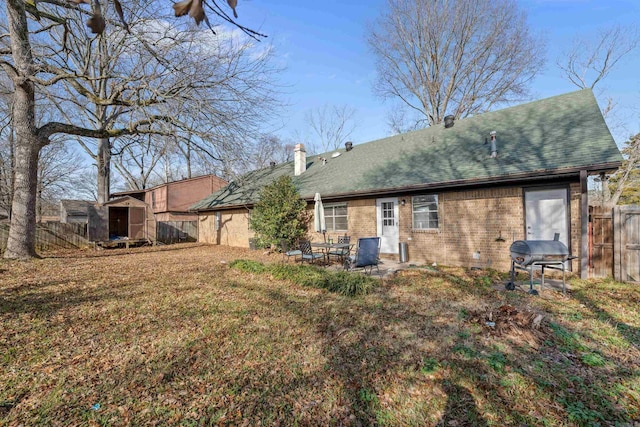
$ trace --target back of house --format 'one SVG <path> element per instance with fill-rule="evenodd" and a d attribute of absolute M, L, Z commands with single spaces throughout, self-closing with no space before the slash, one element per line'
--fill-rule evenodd
<path fill-rule="evenodd" d="M 320 192 L 324 205 L 328 236 L 349 235 L 354 240 L 360 237 L 380 236 L 382 256 L 397 258 L 401 242 L 410 263 L 435 263 L 455 266 L 506 269 L 510 267 L 509 245 L 516 240 L 551 240 L 557 232 L 576 259 L 570 262 L 571 271 L 586 274 L 588 209 L 587 182 L 589 176 L 611 173 L 621 165 L 622 157 L 605 123 L 595 98 L 590 90 L 582 90 L 411 132 L 357 145 L 347 144 L 346 148 L 314 156 L 307 156 L 301 143 L 296 146 L 294 161 L 251 172 L 190 207 L 199 215 L 199 241 L 215 244 L 248 247 L 253 234 L 248 225 L 251 209 L 258 200 L 260 189 L 282 175 L 292 176 L 295 187 L 312 210 L 314 194 Z M 311 238 L 324 238 L 311 232 Z"/>

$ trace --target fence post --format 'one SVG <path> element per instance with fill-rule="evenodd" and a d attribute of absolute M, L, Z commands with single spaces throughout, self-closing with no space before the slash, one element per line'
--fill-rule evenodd
<path fill-rule="evenodd" d="M 622 249 L 622 238 L 621 215 L 621 211 L 619 206 L 614 206 L 612 210 L 613 222 L 614 255 L 614 280 L 622 282 L 622 277 L 621 259 Z"/>

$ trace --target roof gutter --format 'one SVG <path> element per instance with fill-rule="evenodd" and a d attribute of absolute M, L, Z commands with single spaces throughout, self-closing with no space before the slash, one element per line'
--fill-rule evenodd
<path fill-rule="evenodd" d="M 442 182 L 426 184 L 421 184 L 397 187 L 389 187 L 381 189 L 328 194 L 323 196 L 323 200 L 334 200 L 351 199 L 359 197 L 375 197 L 392 193 L 401 193 L 414 192 L 422 190 L 435 190 L 468 187 L 476 187 L 489 184 L 516 184 L 529 181 L 544 179 L 558 179 L 575 177 L 579 177 L 581 171 L 587 170 L 587 174 L 615 171 L 621 164 L 621 162 L 607 162 L 609 163 L 596 164 L 580 168 L 572 168 L 549 170 L 530 171 L 512 175 L 477 179 L 471 179 Z M 212 208 L 197 210 L 193 212 L 202 212 L 220 210 L 229 210 L 233 209 L 253 207 L 253 204 L 244 203 L 240 204 L 228 205 Z M 313 202 L 313 196 L 307 196 L 302 199 L 308 202 Z"/>

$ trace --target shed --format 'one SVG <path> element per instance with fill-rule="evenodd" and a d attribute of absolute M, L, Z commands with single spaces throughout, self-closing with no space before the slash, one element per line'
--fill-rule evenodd
<path fill-rule="evenodd" d="M 88 223 L 88 215 L 89 207 L 97 203 L 93 201 L 64 199 L 60 201 L 60 222 L 65 223 Z"/>
<path fill-rule="evenodd" d="M 97 204 L 89 207 L 89 219 L 88 236 L 89 240 L 101 245 L 126 245 L 155 242 L 156 226 L 153 212 L 145 202 L 129 196 L 125 196 L 107 202 L 101 205 Z"/>

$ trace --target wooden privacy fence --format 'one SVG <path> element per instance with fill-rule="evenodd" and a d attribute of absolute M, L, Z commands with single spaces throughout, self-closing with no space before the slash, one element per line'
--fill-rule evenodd
<path fill-rule="evenodd" d="M 632 205 L 624 205 L 612 208 L 590 207 L 590 214 L 589 277 L 602 277 L 613 276 L 615 280 L 626 282 L 640 282 L 640 206 Z"/>
<path fill-rule="evenodd" d="M 158 221 L 156 229 L 156 238 L 158 242 L 168 244 L 182 242 L 193 242 L 197 241 L 198 235 L 198 226 L 197 221 L 168 221 L 162 222 Z"/>
<path fill-rule="evenodd" d="M 48 222 L 46 223 L 38 223 L 36 226 L 36 249 L 40 251 L 63 249 L 81 248 L 90 245 L 87 239 L 87 228 L 86 224 Z M 0 224 L 0 251 L 4 252 L 7 242 L 9 231 L 9 224 Z"/>

